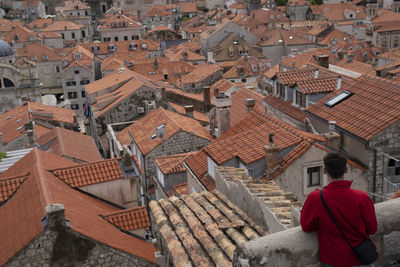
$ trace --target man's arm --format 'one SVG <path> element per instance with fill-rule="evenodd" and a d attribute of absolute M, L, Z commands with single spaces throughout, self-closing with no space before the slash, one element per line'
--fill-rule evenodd
<path fill-rule="evenodd" d="M 300 219 L 300 223 L 303 231 L 307 232 L 311 232 L 317 230 L 318 228 L 318 220 L 316 216 L 316 211 L 318 210 L 315 206 L 315 197 L 312 196 L 316 194 L 314 192 L 318 192 L 316 191 L 315 191 L 310 193 L 305 202 L 302 209 Z"/>
<path fill-rule="evenodd" d="M 361 203 L 361 214 L 364 221 L 366 225 L 366 230 L 368 235 L 372 235 L 376 233 L 377 229 L 377 222 L 374 205 L 371 199 L 367 196 L 366 197 Z"/>

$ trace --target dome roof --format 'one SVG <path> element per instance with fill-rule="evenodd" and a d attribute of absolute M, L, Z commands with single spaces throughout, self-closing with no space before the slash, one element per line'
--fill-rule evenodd
<path fill-rule="evenodd" d="M 10 56 L 14 54 L 14 52 L 12 48 L 6 41 L 2 40 L 0 40 L 0 57 L 5 57 Z"/>

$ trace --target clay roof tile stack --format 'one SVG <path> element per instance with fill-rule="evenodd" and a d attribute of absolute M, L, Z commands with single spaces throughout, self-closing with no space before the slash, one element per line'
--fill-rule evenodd
<path fill-rule="evenodd" d="M 157 235 L 158 242 L 166 245 L 167 249 L 165 252 L 171 257 L 174 266 L 232 266 L 232 261 L 236 247 L 241 247 L 249 240 L 255 240 L 266 233 L 250 219 L 246 214 L 231 203 L 227 198 L 217 191 L 212 192 L 204 191 L 205 192 L 192 194 L 188 196 L 174 197 L 151 202 L 150 207 L 154 221 L 158 228 Z"/>

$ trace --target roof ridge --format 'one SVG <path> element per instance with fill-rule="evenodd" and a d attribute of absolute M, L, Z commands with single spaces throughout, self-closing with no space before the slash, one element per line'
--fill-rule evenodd
<path fill-rule="evenodd" d="M 137 206 L 135 207 L 134 207 L 126 209 L 122 209 L 114 212 L 111 212 L 107 213 L 101 215 L 104 217 L 114 216 L 117 215 L 127 213 L 138 210 L 145 209 L 147 208 L 144 206 Z"/>
<path fill-rule="evenodd" d="M 14 180 L 25 178 L 30 175 L 30 172 L 29 172 L 26 174 L 20 175 L 8 177 L 4 179 L 1 179 L 0 177 L 0 183 L 1 183 Z"/>
<path fill-rule="evenodd" d="M 35 161 L 33 165 L 33 171 L 35 175 L 35 179 L 38 180 L 38 184 L 41 198 L 45 208 L 47 206 L 54 203 L 51 202 L 51 193 L 46 182 L 44 177 L 45 175 L 41 165 L 41 159 L 39 154 L 39 150 L 38 148 L 34 148 L 32 152 L 34 153 L 34 159 Z"/>

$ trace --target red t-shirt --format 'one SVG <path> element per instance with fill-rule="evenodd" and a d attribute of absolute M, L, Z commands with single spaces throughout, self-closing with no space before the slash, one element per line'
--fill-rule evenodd
<path fill-rule="evenodd" d="M 333 214 L 336 220 L 352 246 L 356 246 L 373 234 L 377 231 L 377 222 L 373 203 L 367 194 L 362 191 L 350 188 L 352 181 L 340 180 L 331 183 L 324 187 L 323 194 L 326 203 Z M 309 194 L 303 207 L 301 214 L 300 223 L 303 231 L 310 232 L 318 230 L 319 248 L 320 261 L 324 263 L 336 266 L 354 266 L 363 264 L 357 258 L 354 253 L 346 242 L 327 211 L 324 206 L 320 198 L 319 190 L 315 190 Z"/>

